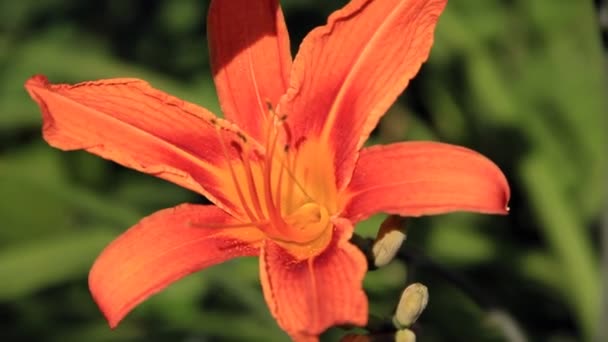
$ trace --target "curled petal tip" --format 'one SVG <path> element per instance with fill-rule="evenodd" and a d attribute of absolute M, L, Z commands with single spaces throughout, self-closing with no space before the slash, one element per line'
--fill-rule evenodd
<path fill-rule="evenodd" d="M 47 77 L 41 74 L 36 74 L 28 79 L 25 84 L 25 87 L 29 89 L 31 87 L 46 87 L 49 83 L 49 81 Z"/>
<path fill-rule="evenodd" d="M 506 177 L 499 167 L 487 158 L 476 152 L 463 147 L 441 143 L 420 141 L 398 143 L 382 146 L 370 147 L 362 150 L 348 190 L 354 195 L 349 200 L 345 210 L 346 216 L 354 220 L 359 220 L 377 212 L 384 212 L 406 216 L 415 216 L 440 214 L 457 211 L 465 211 L 504 215 L 508 214 L 508 205 L 510 197 L 510 190 Z"/>

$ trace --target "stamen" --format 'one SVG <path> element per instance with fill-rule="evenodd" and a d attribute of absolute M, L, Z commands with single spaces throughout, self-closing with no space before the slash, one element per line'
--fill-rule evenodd
<path fill-rule="evenodd" d="M 298 149 L 299 149 L 300 146 L 306 141 L 306 137 L 305 136 L 301 136 L 296 142 L 295 144 L 295 148 Z"/>
<path fill-rule="evenodd" d="M 265 199 L 268 212 L 271 220 L 282 227 L 286 225 L 285 224 L 279 212 L 278 216 L 271 190 L 272 161 L 274 157 L 274 154 L 277 143 L 278 134 L 271 134 L 276 132 L 274 120 L 269 120 L 270 127 L 268 128 L 266 152 L 265 159 L 265 170 L 264 174 L 265 178 L 264 185 Z M 277 116 L 274 111 L 270 109 L 273 119 Z"/>
<path fill-rule="evenodd" d="M 225 142 L 220 132 L 220 127 L 216 125 L 216 132 L 221 145 L 222 151 L 228 164 L 231 178 L 236 189 L 241 204 L 247 215 L 252 222 L 259 219 L 253 215 L 253 213 L 246 202 L 239 183 L 235 174 L 231 159 L 229 157 Z"/>
<path fill-rule="evenodd" d="M 277 200 L 276 209 L 280 216 L 282 216 L 282 200 L 281 202 L 282 194 L 282 178 L 285 167 L 283 162 L 281 162 L 281 165 L 279 174 L 277 182 L 275 197 Z M 283 156 L 283 161 L 285 157 L 286 156 Z"/>
<path fill-rule="evenodd" d="M 305 136 L 301 136 L 301 137 L 297 139 L 294 145 L 294 152 L 295 150 L 294 156 L 292 159 L 292 164 L 290 165 L 290 169 L 292 174 L 292 178 L 294 182 L 297 186 L 300 191 L 309 199 L 312 200 L 312 197 L 306 192 L 304 187 L 298 182 L 295 175 L 297 174 L 297 169 L 300 152 L 300 148 L 305 141 L 306 141 L 306 137 Z M 291 193 L 289 198 L 291 199 Z"/>
<path fill-rule="evenodd" d="M 290 179 L 307 199 L 311 201 L 315 201 L 306 191 L 302 184 L 297 180 L 296 175 L 296 170 L 298 157 L 300 153 L 299 149 L 295 147 L 294 152 L 294 156 L 293 156 L 291 165 L 286 166 L 281 160 L 283 168 L 285 168 Z M 287 202 L 292 203 L 293 190 L 293 186 L 288 187 Z"/>
<path fill-rule="evenodd" d="M 274 114 L 273 106 L 271 101 L 269 99 L 265 99 L 265 105 L 266 103 L 268 113 L 273 114 Z"/>
<path fill-rule="evenodd" d="M 242 156 L 241 160 L 243 164 L 245 171 L 247 179 L 247 183 L 250 194 L 250 197 L 253 204 L 258 217 L 265 217 L 261 207 L 259 199 L 257 195 L 257 190 L 254 177 L 253 176 L 251 164 L 247 156 Z"/>
<path fill-rule="evenodd" d="M 291 130 L 289 127 L 288 123 L 285 121 L 284 120 L 282 126 L 283 128 L 285 133 L 286 139 L 286 144 L 289 146 L 291 144 L 292 136 Z"/>

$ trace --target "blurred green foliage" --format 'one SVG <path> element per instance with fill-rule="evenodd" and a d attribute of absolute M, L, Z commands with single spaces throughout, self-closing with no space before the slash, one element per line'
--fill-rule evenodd
<path fill-rule="evenodd" d="M 407 139 L 435 139 L 472 147 L 494 160 L 506 173 L 514 192 L 509 217 L 456 214 L 412 220 L 405 248 L 420 251 L 475 287 L 469 293 L 432 267 L 414 261 L 406 266 L 400 261 L 369 274 L 365 282 L 373 313 L 388 317 L 408 282 L 423 281 L 430 289 L 430 304 L 420 320 L 419 333 L 422 341 L 506 341 L 489 319 L 488 310 L 498 307 L 507 311 L 531 340 L 554 341 L 590 340 L 597 332 L 600 312 L 600 223 L 606 177 L 606 54 L 602 49 L 597 12 L 590 1 L 519 0 L 451 1 L 440 21 L 431 58 L 373 135 L 374 144 Z M 46 146 L 41 137 L 39 111 L 23 90 L 23 82 L 34 73 L 43 73 L 55 82 L 75 82 L 92 79 L 124 76 L 144 78 L 157 87 L 220 113 L 209 68 L 205 35 L 206 2 L 191 0 L 119 1 L 33 0 L 0 2 L 0 199 L 0 339 L 4 341 L 243 340 L 287 340 L 268 312 L 259 288 L 256 259 L 235 260 L 188 277 L 142 304 L 114 332 L 109 329 L 88 294 L 86 278 L 90 264 L 107 243 L 146 214 L 184 202 L 206 201 L 173 185 L 80 152 L 63 153 Z M 302 37 L 344 2 L 285 0 L 283 4 L 295 52 Z M 373 236 L 381 219 L 377 217 L 359 225 L 359 234 Z M 335 341 L 343 332 L 334 328 L 323 337 Z"/>

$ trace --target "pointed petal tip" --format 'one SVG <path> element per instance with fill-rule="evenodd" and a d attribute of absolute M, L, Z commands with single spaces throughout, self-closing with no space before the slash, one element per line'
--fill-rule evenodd
<path fill-rule="evenodd" d="M 104 315 L 108 324 L 110 328 L 110 329 L 115 330 L 118 326 L 120 322 L 121 322 L 123 317 L 117 318 L 111 318 L 107 316 L 106 317 L 104 312 Z"/>
<path fill-rule="evenodd" d="M 499 174 L 501 179 L 500 184 L 503 194 L 503 202 L 501 210 L 495 213 L 491 213 L 489 214 L 508 215 L 511 209 L 509 205 L 511 198 L 511 191 L 510 187 L 509 182 L 505 174 L 499 166 L 495 164 L 490 160 L 488 159 L 495 167 L 497 169 L 497 173 Z"/>
<path fill-rule="evenodd" d="M 97 262 L 96 261 L 89 272 L 88 281 L 89 291 L 93 300 L 96 304 L 103 315 L 109 327 L 109 328 L 113 330 L 117 328 L 119 324 L 129 311 L 121 310 L 114 310 L 106 305 L 102 299 L 102 295 L 103 289 L 98 286 L 96 267 Z"/>
<path fill-rule="evenodd" d="M 199 229 L 191 227 L 190 222 L 206 222 L 219 225 L 231 225 L 237 221 L 218 207 L 211 206 L 184 204 L 179 206 L 159 211 L 143 219 L 108 245 L 95 261 L 89 273 L 88 280 L 90 293 L 113 330 L 135 307 L 148 298 L 164 289 L 171 284 L 188 275 L 216 264 L 241 256 L 253 256 L 259 254 L 257 243 L 264 235 L 255 227 Z"/>

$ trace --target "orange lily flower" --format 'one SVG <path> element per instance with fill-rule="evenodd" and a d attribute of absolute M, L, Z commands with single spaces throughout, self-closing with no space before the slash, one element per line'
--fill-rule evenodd
<path fill-rule="evenodd" d="M 466 148 L 432 142 L 408 142 L 362 148 L 371 131 L 428 57 L 437 19 L 447 0 L 354 0 L 330 16 L 326 25 L 309 32 L 293 62 L 290 53 L 288 35 L 278 0 L 213 0 L 209 12 L 208 29 L 212 69 L 225 120 L 196 105 L 177 99 L 137 79 L 110 79 L 70 85 L 49 83 L 43 75 L 30 78 L 25 86 L 42 111 L 44 137 L 50 145 L 65 150 L 82 149 L 129 167 L 164 179 L 204 195 L 215 205 L 184 204 L 154 213 L 125 232 L 100 254 L 89 275 L 90 291 L 112 327 L 116 326 L 137 304 L 186 275 L 239 256 L 260 256 L 260 276 L 265 300 L 278 323 L 294 340 L 315 340 L 328 327 L 339 324 L 366 325 L 369 307 L 361 284 L 367 269 L 365 256 L 349 241 L 356 223 L 378 212 L 408 216 L 415 216 L 464 210 L 505 215 L 510 187 L 500 169 L 483 156 Z"/>

